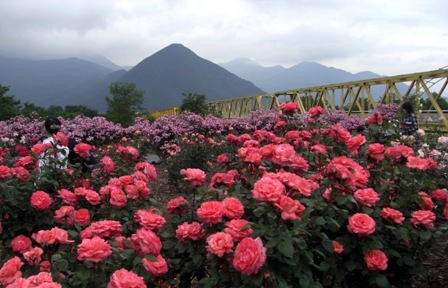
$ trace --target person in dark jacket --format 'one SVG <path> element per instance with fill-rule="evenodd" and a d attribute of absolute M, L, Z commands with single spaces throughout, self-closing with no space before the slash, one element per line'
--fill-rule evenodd
<path fill-rule="evenodd" d="M 408 102 L 404 102 L 401 107 L 403 109 L 405 114 L 401 123 L 401 131 L 402 135 L 411 136 L 417 136 L 418 125 L 417 118 L 414 112 L 414 110 L 412 104 Z"/>

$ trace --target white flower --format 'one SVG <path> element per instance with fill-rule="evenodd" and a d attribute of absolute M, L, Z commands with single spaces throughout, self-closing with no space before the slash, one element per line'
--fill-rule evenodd
<path fill-rule="evenodd" d="M 442 136 L 438 138 L 438 143 L 441 144 L 447 144 L 448 142 L 448 137 L 446 136 Z"/>
<path fill-rule="evenodd" d="M 418 136 L 422 137 L 425 136 L 425 131 L 422 129 L 418 129 L 416 132 Z"/>

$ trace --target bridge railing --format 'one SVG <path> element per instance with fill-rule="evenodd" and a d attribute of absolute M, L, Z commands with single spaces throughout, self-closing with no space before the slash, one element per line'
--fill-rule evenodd
<path fill-rule="evenodd" d="M 229 118 L 248 116 L 251 111 L 273 109 L 277 107 L 284 102 L 297 102 L 300 113 L 305 113 L 312 106 L 320 105 L 327 109 L 345 109 L 349 114 L 358 113 L 364 116 L 368 111 L 376 109 L 379 103 L 391 103 L 402 102 L 407 97 L 415 95 L 417 99 L 427 97 L 430 101 L 437 117 L 430 117 L 448 130 L 448 120 L 447 113 L 440 108 L 436 98 L 442 96 L 448 84 L 448 69 L 440 69 L 430 71 L 386 77 L 377 78 L 325 85 L 281 91 L 270 94 L 258 95 L 222 100 L 208 103 L 211 108 L 220 113 L 222 117 Z M 179 113 L 178 106 L 165 110 L 153 112 L 152 116 L 169 115 Z M 435 89 L 434 82 L 441 88 L 436 91 L 430 92 Z"/>

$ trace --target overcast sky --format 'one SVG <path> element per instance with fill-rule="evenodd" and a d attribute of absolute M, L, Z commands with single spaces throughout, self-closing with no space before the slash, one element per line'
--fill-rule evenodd
<path fill-rule="evenodd" d="M 84 54 L 101 54 L 119 65 L 134 65 L 171 43 L 181 43 L 202 57 L 217 63 L 227 62 L 236 58 L 248 58 L 265 66 L 280 65 L 287 67 L 303 61 L 313 61 L 353 72 L 368 70 L 385 75 L 409 73 L 436 69 L 448 65 L 448 1 L 444 0 L 350 0 L 342 1 L 308 0 L 227 0 L 223 1 L 203 0 L 127 0 L 0 0 L 0 56 L 23 57 L 36 59 L 69 57 Z"/>

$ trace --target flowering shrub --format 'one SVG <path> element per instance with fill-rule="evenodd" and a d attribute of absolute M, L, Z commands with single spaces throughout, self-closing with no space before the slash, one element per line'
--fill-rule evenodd
<path fill-rule="evenodd" d="M 219 120 L 186 114 L 177 119 L 168 117 L 152 123 L 141 120 L 134 126 L 121 130 L 110 127 L 114 136 L 101 146 L 94 140 L 79 144 L 75 152 L 82 158 L 92 154 L 99 161 L 89 173 L 75 167 L 50 173 L 36 168 L 38 156 L 44 147 L 32 146 L 26 140 L 20 147 L 16 144 L 24 134 L 13 135 L 0 150 L 0 248 L 0 285 L 4 287 L 95 287 L 190 287 L 194 281 L 202 287 L 310 287 L 409 286 L 409 276 L 422 273 L 421 259 L 437 236 L 445 234 L 448 211 L 446 183 L 447 168 L 442 160 L 425 154 L 421 156 L 411 147 L 388 140 L 380 143 L 369 132 L 365 135 L 350 131 L 338 123 L 323 124 L 328 112 L 317 108 L 299 118 L 292 104 L 284 112 L 272 112 L 225 127 Z M 157 179 L 156 167 L 142 160 L 141 141 L 152 141 L 168 155 L 160 167 L 171 171 L 169 181 L 178 181 L 179 195 L 155 195 L 160 191 L 150 190 L 151 182 Z M 377 114 L 372 121 L 362 125 L 378 125 Z M 111 139 L 127 140 L 109 145 Z"/>

